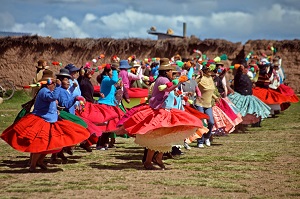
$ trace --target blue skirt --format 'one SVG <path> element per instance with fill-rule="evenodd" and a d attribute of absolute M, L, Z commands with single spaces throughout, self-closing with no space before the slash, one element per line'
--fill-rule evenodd
<path fill-rule="evenodd" d="M 236 107 L 244 118 L 247 114 L 252 114 L 256 115 L 256 117 L 266 118 L 269 116 L 271 108 L 259 99 L 256 97 L 252 95 L 248 95 L 244 96 L 236 92 L 232 94 L 227 95 L 229 96 L 228 97 L 231 101 Z"/>

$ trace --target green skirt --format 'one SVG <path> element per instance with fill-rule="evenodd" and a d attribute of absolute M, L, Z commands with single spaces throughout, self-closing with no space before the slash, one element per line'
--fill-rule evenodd
<path fill-rule="evenodd" d="M 60 111 L 60 112 L 59 116 L 64 119 L 67 120 L 71 121 L 84 127 L 85 128 L 87 128 L 87 124 L 79 117 L 70 113 L 69 113 L 65 111 Z"/>

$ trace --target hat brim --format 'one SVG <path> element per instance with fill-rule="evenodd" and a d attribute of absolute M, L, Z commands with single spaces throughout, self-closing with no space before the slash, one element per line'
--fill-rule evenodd
<path fill-rule="evenodd" d="M 120 65 L 119 68 L 122 69 L 127 69 L 132 68 L 132 66 L 128 64 L 129 65 Z"/>
<path fill-rule="evenodd" d="M 174 70 L 174 65 L 173 67 L 170 63 L 170 65 L 163 65 L 159 66 L 158 70 Z"/>
<path fill-rule="evenodd" d="M 80 70 L 80 68 L 73 68 L 68 71 L 70 72 L 76 72 Z"/>
<path fill-rule="evenodd" d="M 71 75 L 64 73 L 59 73 L 61 74 L 56 74 L 57 77 L 61 76 L 62 77 L 72 78 L 71 77 Z"/>
<path fill-rule="evenodd" d="M 46 81 L 49 79 L 54 80 L 54 78 L 52 77 L 47 77 L 49 78 L 44 78 L 40 80 L 39 81 L 39 82 Z"/>

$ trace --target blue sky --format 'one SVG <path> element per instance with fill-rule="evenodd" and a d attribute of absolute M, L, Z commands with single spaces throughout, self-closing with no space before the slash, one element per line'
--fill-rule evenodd
<path fill-rule="evenodd" d="M 300 38 L 300 5 L 299 0 L 253 0 L 249 1 L 239 0 L 1 0 L 0 13 L 0 31 L 5 31 L 22 32 L 57 38 L 100 38 L 104 37 L 109 38 L 133 38 L 156 39 L 156 36 L 150 35 L 146 32 L 154 25 L 158 32 L 165 32 L 170 28 L 173 30 L 175 35 L 183 35 L 183 22 L 187 23 L 187 36 L 194 35 L 202 40 L 211 38 L 214 39 L 223 39 L 235 42 L 245 42 L 248 40 L 265 39 L 276 40 L 291 40 Z"/>

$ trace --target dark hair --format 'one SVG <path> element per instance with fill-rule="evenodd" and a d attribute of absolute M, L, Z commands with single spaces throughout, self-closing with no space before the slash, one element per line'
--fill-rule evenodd
<path fill-rule="evenodd" d="M 67 76 L 59 75 L 57 75 L 57 79 L 60 79 L 58 80 L 63 81 L 64 77 L 65 78 L 71 79 Z"/>
<path fill-rule="evenodd" d="M 150 68 L 153 68 L 157 66 L 159 64 L 155 62 L 153 62 L 152 64 L 151 62 Z"/>
<path fill-rule="evenodd" d="M 169 79 L 171 81 L 172 81 L 167 75 L 167 71 L 170 71 L 168 70 L 159 70 L 159 72 L 158 70 L 159 74 L 157 78 L 156 79 L 157 81 L 158 77 L 165 77 Z M 170 68 L 170 70 L 171 70 L 171 69 Z"/>
<path fill-rule="evenodd" d="M 96 77 L 98 78 L 96 78 L 98 83 L 101 84 L 102 81 L 104 76 L 108 74 L 112 69 L 110 64 L 107 64 L 104 68 L 101 74 Z"/>
<path fill-rule="evenodd" d="M 247 67 L 247 65 L 248 65 L 246 60 L 245 59 L 241 59 L 239 62 L 239 64 L 244 65 L 242 66 Z"/>
<path fill-rule="evenodd" d="M 192 60 L 188 58 L 182 58 L 182 62 L 187 62 Z"/>

